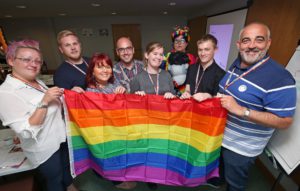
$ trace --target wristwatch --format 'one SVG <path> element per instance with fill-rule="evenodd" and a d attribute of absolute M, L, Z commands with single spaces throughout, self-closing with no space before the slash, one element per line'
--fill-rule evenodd
<path fill-rule="evenodd" d="M 250 109 L 248 108 L 246 108 L 245 112 L 244 110 L 244 115 L 242 115 L 246 118 L 248 118 L 250 114 Z"/>
<path fill-rule="evenodd" d="M 37 109 L 48 108 L 48 104 L 42 103 L 44 102 L 39 102 L 37 105 L 36 109 L 37 107 Z"/>

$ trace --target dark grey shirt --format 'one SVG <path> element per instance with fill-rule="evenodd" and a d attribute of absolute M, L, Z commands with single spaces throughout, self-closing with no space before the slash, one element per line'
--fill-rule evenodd
<path fill-rule="evenodd" d="M 130 81 L 130 93 L 134 93 L 137 91 L 143 91 L 147 94 L 156 94 L 155 88 L 157 83 L 157 74 L 150 74 L 151 79 L 152 77 L 152 83 L 151 81 L 148 74 L 145 70 L 143 70 L 136 76 Z M 171 92 L 172 94 L 176 94 L 175 93 L 174 87 L 172 79 L 170 75 L 167 71 L 163 70 L 162 69 L 159 73 L 158 80 L 159 89 L 158 93 L 159 95 L 163 95 L 167 92 Z"/>

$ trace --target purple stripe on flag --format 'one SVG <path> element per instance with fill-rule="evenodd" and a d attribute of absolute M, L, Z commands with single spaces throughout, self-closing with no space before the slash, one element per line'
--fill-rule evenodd
<path fill-rule="evenodd" d="M 192 178 L 187 178 L 175 172 L 165 169 L 147 166 L 141 166 L 129 167 L 125 169 L 120 170 L 116 170 L 104 171 L 96 164 L 91 160 L 88 159 L 73 163 L 75 167 L 76 172 L 75 172 L 77 176 L 89 168 L 91 168 L 98 172 L 99 174 L 108 179 L 118 181 L 136 181 L 151 182 L 163 184 L 168 185 L 179 186 L 183 186 L 194 187 L 206 182 L 210 178 L 219 176 L 219 169 L 217 168 L 210 172 L 206 177 Z"/>

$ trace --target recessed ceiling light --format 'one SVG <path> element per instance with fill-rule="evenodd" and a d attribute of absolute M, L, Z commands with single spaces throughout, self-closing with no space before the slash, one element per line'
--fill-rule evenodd
<path fill-rule="evenodd" d="M 113 15 L 117 15 L 117 13 L 115 12 L 110 13 Z"/>
<path fill-rule="evenodd" d="M 57 15 L 62 16 L 66 16 L 68 14 L 64 13 L 60 13 Z"/>
<path fill-rule="evenodd" d="M 175 6 L 176 4 L 176 2 L 171 2 L 170 1 L 169 6 Z"/>
<path fill-rule="evenodd" d="M 3 17 L 8 18 L 12 18 L 14 16 L 10 15 L 6 15 Z"/>
<path fill-rule="evenodd" d="M 27 6 L 23 5 L 17 5 L 16 8 L 23 9 L 27 8 Z"/>
<path fill-rule="evenodd" d="M 102 6 L 98 3 L 91 3 L 91 6 L 96 7 Z"/>
<path fill-rule="evenodd" d="M 166 15 L 169 13 L 166 11 L 164 11 L 163 14 Z"/>

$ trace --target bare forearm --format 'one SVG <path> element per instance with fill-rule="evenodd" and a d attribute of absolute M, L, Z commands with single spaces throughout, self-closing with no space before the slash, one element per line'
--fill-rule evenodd
<path fill-rule="evenodd" d="M 53 88 L 50 88 L 46 91 L 44 96 L 42 100 L 41 101 L 42 105 L 45 105 L 42 107 L 38 108 L 37 107 L 35 111 L 29 119 L 29 121 L 30 125 L 41 125 L 44 121 L 45 118 L 47 114 L 48 106 L 52 101 L 56 99 L 58 100 L 61 95 L 62 95 L 64 90 L 60 88 L 56 87 L 51 87 Z"/>
<path fill-rule="evenodd" d="M 264 126 L 275 128 L 283 129 L 288 128 L 291 124 L 293 120 L 293 118 L 291 117 L 280 117 L 276 115 L 269 112 L 264 112 L 252 110 L 250 110 L 250 113 L 248 117 L 246 118 L 250 121 Z M 246 109 L 245 107 L 243 111 L 247 110 Z"/>
<path fill-rule="evenodd" d="M 280 117 L 274 114 L 269 112 L 263 111 L 250 110 L 249 114 L 250 115 L 246 116 L 245 115 L 247 108 L 242 106 L 237 103 L 233 97 L 226 95 L 221 95 L 220 100 L 221 101 L 221 105 L 231 113 L 236 115 L 240 117 L 244 117 L 248 119 L 249 121 L 265 126 L 273 128 L 277 128 L 281 129 L 288 128 L 291 124 L 294 118 L 290 117 Z"/>
<path fill-rule="evenodd" d="M 47 114 L 47 108 L 37 108 L 30 118 L 29 119 L 29 124 L 33 126 L 37 125 L 41 125 L 44 121 L 45 118 Z"/>

